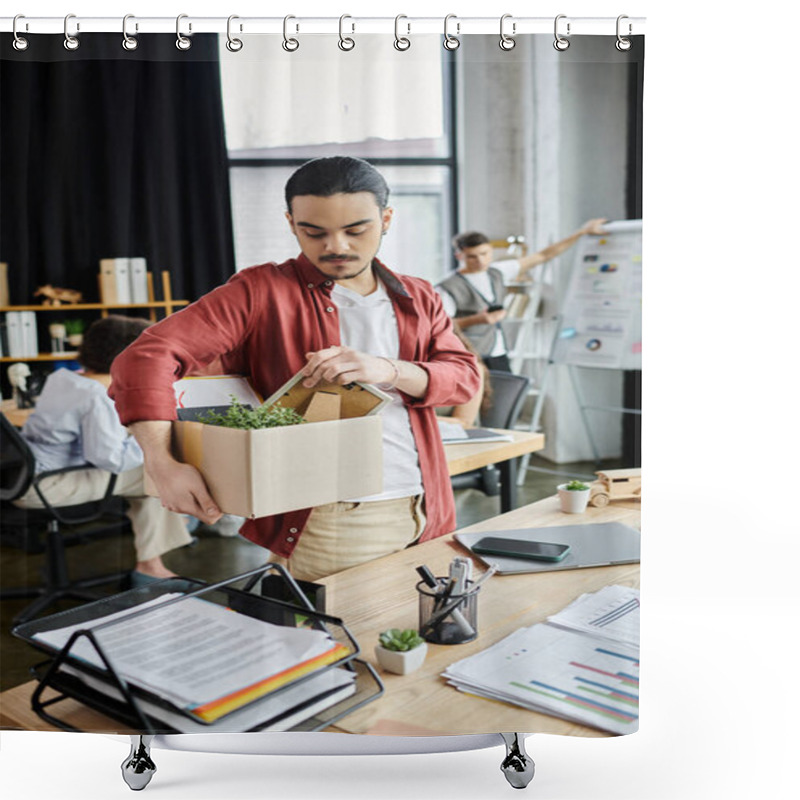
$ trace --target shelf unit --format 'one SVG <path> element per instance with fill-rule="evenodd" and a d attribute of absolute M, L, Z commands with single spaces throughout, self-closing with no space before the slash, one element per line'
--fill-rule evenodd
<path fill-rule="evenodd" d="M 181 307 L 188 305 L 190 301 L 186 300 L 173 299 L 172 295 L 170 275 L 167 271 L 161 271 L 162 295 L 165 299 L 161 301 L 154 300 L 153 273 L 147 272 L 149 303 L 126 304 L 85 303 L 56 305 L 18 305 L 0 306 L 0 313 L 17 311 L 54 312 L 63 314 L 84 311 L 99 311 L 101 317 L 107 317 L 111 311 L 138 310 L 149 310 L 149 318 L 153 323 L 159 319 L 159 312 L 163 312 L 163 316 L 168 316 Z M 68 351 L 61 353 L 41 353 L 36 356 L 21 357 L 5 356 L 0 357 L 0 362 L 38 362 L 71 360 L 77 357 L 77 351 Z"/>

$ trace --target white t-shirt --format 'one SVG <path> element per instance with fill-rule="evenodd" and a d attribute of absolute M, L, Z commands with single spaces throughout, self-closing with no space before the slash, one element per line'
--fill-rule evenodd
<path fill-rule="evenodd" d="M 330 296 L 338 309 L 341 341 L 344 345 L 371 355 L 397 358 L 399 354 L 399 336 L 394 308 L 383 284 L 378 280 L 378 289 L 365 297 L 336 283 Z M 348 499 L 352 502 L 383 500 L 419 495 L 423 490 L 417 451 L 410 424 L 409 415 L 400 395 L 396 390 L 387 390 L 392 400 L 381 412 L 383 427 L 384 489 L 382 494 Z"/>
<path fill-rule="evenodd" d="M 460 273 L 490 304 L 497 301 L 490 277 L 487 269 L 479 272 Z M 497 269 L 501 272 L 505 284 L 513 280 L 519 275 L 520 267 L 520 262 L 514 258 L 491 263 L 490 267 Z M 452 295 L 444 288 L 437 286 L 436 290 L 441 296 L 444 310 L 450 317 L 454 317 L 457 310 L 456 302 Z M 507 350 L 504 336 L 498 335 L 489 356 L 497 356 L 506 354 Z"/>

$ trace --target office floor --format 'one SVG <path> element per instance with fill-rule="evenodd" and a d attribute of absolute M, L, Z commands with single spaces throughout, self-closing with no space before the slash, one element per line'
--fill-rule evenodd
<path fill-rule="evenodd" d="M 200 528 L 197 533 L 198 541 L 192 546 L 170 553 L 164 559 L 167 566 L 179 574 L 211 582 L 255 568 L 265 563 L 265 550 L 240 537 L 224 538 L 206 533 Z M 43 660 L 42 655 L 10 633 L 12 618 L 32 600 L 3 600 L 0 604 L 0 692 L 30 680 L 29 667 Z M 69 548 L 67 552 L 71 573 L 75 578 L 122 570 L 133 563 L 132 539 L 129 535 L 101 539 Z M 5 546 L 0 548 L 0 588 L 37 584 L 43 556 Z M 499 514 L 499 498 L 488 497 L 474 490 L 456 491 L 457 525 L 462 527 Z M 569 478 L 532 469 L 527 471 L 524 485 L 518 488 L 518 503 L 524 505 L 554 494 L 556 485 Z M 587 478 L 597 469 L 593 462 L 577 462 L 556 468 L 572 477 Z M 553 470 L 553 464 L 533 457 L 530 466 Z M 607 470 L 625 465 L 608 460 L 601 465 Z M 121 588 L 110 583 L 105 589 L 110 593 Z"/>

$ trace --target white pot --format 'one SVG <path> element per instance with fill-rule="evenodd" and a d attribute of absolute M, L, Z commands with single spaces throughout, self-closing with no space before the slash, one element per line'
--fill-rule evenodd
<path fill-rule="evenodd" d="M 423 642 L 422 644 L 408 651 L 395 651 L 389 650 L 380 645 L 375 645 L 375 653 L 378 661 L 385 670 L 393 673 L 402 675 L 410 673 L 420 668 L 424 662 L 427 652 L 427 644 Z"/>
<path fill-rule="evenodd" d="M 566 490 L 566 484 L 562 484 L 557 487 L 562 513 L 583 513 L 586 509 L 591 491 L 590 487 L 584 490 Z"/>

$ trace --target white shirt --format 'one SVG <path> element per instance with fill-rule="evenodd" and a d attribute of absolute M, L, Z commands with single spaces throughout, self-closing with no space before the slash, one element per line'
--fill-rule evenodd
<path fill-rule="evenodd" d="M 489 274 L 488 269 L 477 272 L 464 272 L 460 273 L 490 304 L 497 301 Z M 520 268 L 520 262 L 514 258 L 491 263 L 490 267 L 499 270 L 502 275 L 504 283 L 514 280 L 519 274 Z M 451 318 L 456 316 L 457 306 L 454 298 L 446 289 L 440 286 L 435 286 L 436 290 L 441 296 L 444 310 Z M 489 355 L 492 357 L 506 354 L 505 336 L 496 336 L 494 345 Z"/>
<path fill-rule="evenodd" d="M 365 297 L 336 283 L 330 296 L 338 309 L 341 341 L 343 345 L 377 357 L 399 358 L 399 335 L 393 305 L 382 282 L 378 281 L 378 289 Z M 392 400 L 381 412 L 383 428 L 384 490 L 380 495 L 347 499 L 353 502 L 384 500 L 419 495 L 423 491 L 417 451 L 407 410 L 398 391 L 387 390 Z"/>
<path fill-rule="evenodd" d="M 120 423 L 115 407 L 104 386 L 97 381 L 66 369 L 59 369 L 49 375 L 34 410 L 21 431 L 36 458 L 36 473 L 87 463 L 110 472 L 119 473 L 138 467 L 143 463 L 143 454 L 137 442 Z"/>

